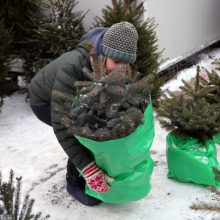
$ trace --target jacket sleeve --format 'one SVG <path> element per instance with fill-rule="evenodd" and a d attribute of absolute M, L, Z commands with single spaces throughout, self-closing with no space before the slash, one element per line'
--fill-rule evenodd
<path fill-rule="evenodd" d="M 62 101 L 59 97 L 51 95 L 51 110 L 52 114 L 51 115 L 52 124 L 54 131 L 55 134 L 59 142 L 70 159 L 78 168 L 82 170 L 84 167 L 94 160 L 94 159 L 91 153 L 87 148 L 80 144 L 78 140 L 71 134 L 69 133 L 67 128 L 63 125 L 62 125 L 58 116 L 53 110 L 56 105 L 61 105 Z M 57 90 L 70 94 L 75 94 L 74 83 L 75 80 L 83 80 L 83 78 L 82 71 L 80 67 L 73 64 L 65 64 L 58 70 L 55 81 L 54 80 L 53 90 Z"/>

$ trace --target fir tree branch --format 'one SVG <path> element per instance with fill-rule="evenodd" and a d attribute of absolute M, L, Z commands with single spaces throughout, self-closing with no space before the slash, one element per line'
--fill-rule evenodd
<path fill-rule="evenodd" d="M 63 100 L 72 101 L 73 100 L 73 96 L 70 94 L 65 93 L 57 90 L 53 90 L 52 92 L 52 96 L 56 96 L 65 99 Z"/>
<path fill-rule="evenodd" d="M 19 216 L 19 220 L 23 220 L 24 215 L 27 210 L 27 206 L 29 199 L 29 195 L 26 195 L 24 199 L 24 202 L 23 202 L 21 211 Z"/>
<path fill-rule="evenodd" d="M 213 206 L 209 204 L 205 203 L 200 203 L 202 204 L 194 204 L 191 206 L 190 207 L 191 209 L 198 210 L 202 210 L 214 212 L 220 212 L 220 206 L 216 205 L 217 206 Z"/>
<path fill-rule="evenodd" d="M 27 210 L 24 216 L 23 220 L 29 220 L 30 218 L 30 217 L 32 210 L 34 202 L 34 199 L 29 200 L 31 201 L 28 200 L 27 205 Z M 32 219 L 33 214 L 31 217 Z"/>
<path fill-rule="evenodd" d="M 17 182 L 17 184 L 15 192 L 16 192 L 15 195 L 15 202 L 14 206 L 13 215 L 15 219 L 18 219 L 19 210 L 20 202 L 20 198 L 21 182 L 21 176 L 20 178 L 16 178 Z"/>

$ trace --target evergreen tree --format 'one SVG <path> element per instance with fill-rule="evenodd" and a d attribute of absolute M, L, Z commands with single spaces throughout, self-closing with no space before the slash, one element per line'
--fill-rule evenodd
<path fill-rule="evenodd" d="M 1 32 L 0 39 L 0 69 L 1 79 L 6 78 L 1 76 L 4 76 L 6 74 L 7 70 L 7 60 L 9 56 L 12 42 L 12 35 L 13 37 L 12 31 L 6 28 L 4 24 L 4 19 L 0 20 L 0 34 Z"/>
<path fill-rule="evenodd" d="M 112 0 L 112 6 L 106 6 L 102 11 L 103 14 L 101 18 L 96 16 L 94 26 L 102 26 L 109 27 L 115 23 L 123 21 L 127 21 L 133 24 L 136 28 L 139 36 L 138 43 L 138 51 L 137 58 L 134 68 L 136 68 L 139 72 L 143 74 L 143 77 L 151 73 L 154 77 L 154 81 L 151 93 L 152 93 L 153 101 L 155 104 L 157 99 L 160 95 L 162 82 L 162 80 L 157 76 L 158 68 L 162 61 L 161 58 L 161 52 L 158 52 L 158 48 L 156 35 L 155 30 L 156 27 L 154 19 L 147 18 L 144 22 L 143 18 L 145 10 L 143 6 L 143 2 L 139 3 L 138 4 L 139 0 Z"/>
<path fill-rule="evenodd" d="M 22 56 L 23 53 L 26 48 L 32 45 L 26 45 L 26 39 L 30 38 L 34 39 L 35 36 L 37 31 L 37 26 L 35 23 L 33 18 L 36 17 L 37 14 L 41 15 L 40 8 L 40 6 L 41 0 L 32 1 L 30 0 L 1 0 L 0 17 L 0 19 L 4 19 L 4 24 L 7 29 L 11 29 L 14 34 L 13 36 L 13 40 L 12 44 L 13 54 L 15 54 L 18 56 Z"/>
<path fill-rule="evenodd" d="M 131 72 L 128 65 L 123 65 L 115 69 L 111 73 L 107 74 L 104 67 L 105 59 L 100 57 L 100 65 L 96 60 L 96 56 L 93 50 L 90 54 L 92 58 L 92 64 L 94 73 L 87 69 L 83 69 L 85 76 L 92 81 L 75 81 L 74 86 L 77 90 L 77 94 L 75 98 L 73 98 L 73 94 L 67 94 L 60 91 L 53 91 L 53 95 L 59 96 L 63 100 L 63 104 L 61 106 L 57 106 L 53 109 L 59 116 L 63 124 L 69 129 L 72 134 L 81 136 L 98 141 L 110 140 L 124 137 L 132 133 L 142 122 L 143 114 L 146 107 L 149 102 L 149 89 L 150 75 L 140 79 L 140 74 L 137 72 Z"/>
<path fill-rule="evenodd" d="M 220 72 L 220 59 L 216 59 L 213 63 L 216 67 L 210 71 L 206 70 L 205 71 L 207 72 L 208 76 L 208 82 L 203 81 L 205 82 L 202 83 L 208 83 L 208 85 L 214 88 L 212 93 L 210 94 L 209 98 L 209 102 L 212 103 L 220 103 Z"/>
<path fill-rule="evenodd" d="M 34 204 L 34 200 L 29 198 L 29 194 L 28 196 L 27 194 L 21 206 L 21 201 L 20 197 L 21 193 L 21 176 L 20 178 L 16 178 L 16 187 L 14 184 L 14 173 L 11 169 L 8 182 L 2 182 L 2 177 L 0 171 L 0 201 L 2 201 L 2 203 L 0 203 L 0 219 L 7 220 L 32 220 L 30 219 L 36 220 L 38 219 L 45 220 L 49 218 L 49 214 L 45 217 L 41 217 L 42 213 L 40 212 L 36 214 L 32 214 L 32 209 Z"/>
<path fill-rule="evenodd" d="M 198 65 L 196 79 L 194 85 L 191 85 L 183 80 L 184 86 L 180 87 L 180 95 L 176 95 L 175 92 L 170 92 L 168 89 L 167 93 L 168 94 L 164 93 L 159 103 L 159 107 L 157 110 L 161 125 L 165 128 L 172 131 L 199 139 L 201 142 L 208 138 L 212 138 L 216 134 L 220 133 L 220 102 L 217 101 L 219 93 L 217 96 L 217 91 L 219 92 L 219 85 L 216 85 L 216 82 L 219 82 L 219 76 L 210 73 L 210 79 L 215 79 L 215 83 L 213 80 L 208 83 L 203 80 L 199 75 L 200 71 L 200 67 Z"/>
<path fill-rule="evenodd" d="M 86 14 L 81 11 L 76 11 L 75 7 L 79 3 L 75 0 L 50 0 L 44 4 L 42 10 L 45 12 L 45 16 L 35 18 L 35 23 L 38 27 L 37 31 L 38 35 L 33 43 L 33 38 L 29 38 L 26 42 L 32 43 L 32 47 L 30 47 L 25 56 L 26 63 L 25 65 L 28 81 L 31 79 L 36 72 L 48 63 L 59 56 L 63 53 L 74 49 L 77 44 L 78 44 L 80 39 L 85 32 L 83 27 L 82 22 Z"/>
<path fill-rule="evenodd" d="M 11 29 L 8 29 L 5 27 L 3 19 L 1 20 L 0 21 L 0 110 L 3 103 L 3 99 L 4 95 L 9 94 L 15 90 L 16 89 L 18 87 L 8 80 L 7 81 L 8 75 L 8 70 L 9 56 L 11 49 L 13 34 Z"/>
<path fill-rule="evenodd" d="M 31 79 L 35 73 L 49 62 L 57 57 L 64 52 L 72 50 L 76 45 L 81 37 L 84 33 L 84 29 L 82 25 L 82 21 L 86 13 L 76 11 L 74 7 L 78 4 L 76 0 L 50 0 L 43 4 L 42 0 L 33 1 L 29 0 L 1 0 L 0 19 L 5 18 L 4 23 L 6 29 L 12 28 L 14 34 L 13 36 L 12 47 L 13 57 L 18 58 L 22 58 L 25 60 L 24 71 L 28 82 Z"/>
<path fill-rule="evenodd" d="M 1 30 L 1 35 L 7 42 L 7 34 L 3 33 L 10 33 L 10 46 L 5 47 L 5 53 L 7 49 L 7 55 L 2 55 L 7 59 L 13 60 L 13 58 L 23 58 L 28 48 L 32 47 L 32 44 L 28 44 L 26 40 L 31 37 L 33 40 L 37 34 L 37 25 L 35 25 L 34 18 L 36 14 L 40 14 L 40 10 L 39 3 L 40 5 L 40 0 L 33 1 L 29 0 L 0 0 L 1 4 L 0 10 Z M 1 75 L 5 74 L 7 76 L 3 76 L 4 80 L 7 77 L 7 81 L 3 80 L 5 81 L 1 84 L 1 88 L 4 90 L 3 94 L 8 93 L 8 91 L 13 92 L 19 89 L 17 85 L 17 75 L 18 73 L 10 71 L 10 66 L 6 71 L 1 71 Z M 0 41 L 1 47 L 4 41 Z M 5 66 L 5 61 L 1 63 Z M 19 75 L 21 74 L 19 71 Z"/>

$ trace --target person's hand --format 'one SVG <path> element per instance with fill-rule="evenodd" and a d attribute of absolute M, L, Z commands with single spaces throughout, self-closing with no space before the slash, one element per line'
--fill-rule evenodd
<path fill-rule="evenodd" d="M 82 171 L 83 174 L 87 183 L 88 187 L 92 190 L 97 192 L 102 193 L 109 191 L 110 189 L 109 184 L 108 186 L 107 182 L 114 182 L 114 179 L 109 177 L 105 174 L 104 173 L 95 163 L 96 162 L 91 162 L 90 164 L 85 167 Z"/>

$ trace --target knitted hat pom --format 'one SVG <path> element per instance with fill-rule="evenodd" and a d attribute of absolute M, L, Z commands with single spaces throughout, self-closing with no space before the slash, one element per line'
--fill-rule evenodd
<path fill-rule="evenodd" d="M 124 63 L 134 63 L 136 60 L 137 45 L 138 35 L 137 31 L 134 26 L 130 23 L 125 21 L 123 22 L 117 23 L 111 26 L 105 33 L 103 37 L 102 44 L 102 50 L 104 55 L 115 60 L 120 61 Z"/>

